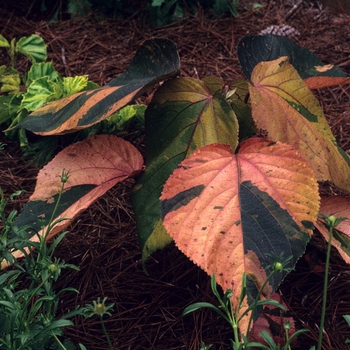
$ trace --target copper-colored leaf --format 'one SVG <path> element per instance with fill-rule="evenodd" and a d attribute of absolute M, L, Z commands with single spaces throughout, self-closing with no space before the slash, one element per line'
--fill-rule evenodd
<path fill-rule="evenodd" d="M 310 77 L 304 80 L 305 84 L 307 85 L 309 89 L 319 89 L 324 87 L 328 87 L 336 85 L 342 85 L 349 84 L 350 82 L 350 77 L 345 77 L 347 78 L 341 77 L 333 77 L 321 76 L 317 76 L 315 77 Z"/>
<path fill-rule="evenodd" d="M 29 225 L 47 239 L 66 229 L 73 219 L 116 184 L 141 171 L 143 164 L 143 158 L 137 149 L 128 142 L 113 135 L 98 135 L 87 138 L 83 141 L 69 146 L 62 151 L 39 172 L 35 189 L 28 203 L 24 206 L 23 210 L 16 220 L 14 225 L 21 227 Z M 65 220 L 59 222 L 47 233 L 48 225 L 57 201 L 61 187 L 61 177 L 63 168 L 70 173 L 60 200 L 57 210 L 53 219 L 56 221 L 65 218 Z M 32 230 L 28 232 L 32 241 L 37 241 L 38 237 Z M 17 257 L 23 256 L 21 252 L 17 251 L 12 254 Z M 2 263 L 2 268 L 6 267 L 6 263 Z"/>
<path fill-rule="evenodd" d="M 122 181 L 141 169 L 143 164 L 143 159 L 141 155 L 133 145 L 126 141 L 113 135 L 98 135 L 87 138 L 83 141 L 70 145 L 62 151 L 49 163 L 40 170 L 37 179 L 37 183 L 34 192 L 30 198 L 30 201 L 39 200 L 47 200 L 59 192 L 61 185 L 60 177 L 62 169 L 69 170 L 69 179 L 65 186 L 65 189 L 80 185 L 102 185 L 108 181 L 115 179 Z"/>
<path fill-rule="evenodd" d="M 309 237 L 310 229 L 315 221 L 319 207 L 318 187 L 312 171 L 300 155 L 288 145 L 271 142 L 260 139 L 251 139 L 242 143 L 239 154 L 233 155 L 229 146 L 216 144 L 203 147 L 194 152 L 189 158 L 184 160 L 166 182 L 161 198 L 161 205 L 164 225 L 181 251 L 202 268 L 210 275 L 215 273 L 217 282 L 224 289 L 234 289 L 233 301 L 235 308 L 239 299 L 242 276 L 245 272 L 249 281 L 248 295 L 254 296 L 271 270 L 267 266 L 272 262 L 266 253 L 294 257 L 291 263 L 292 267 L 303 253 Z M 264 291 L 265 296 L 269 296 L 278 286 L 285 275 L 282 274 L 270 280 Z M 248 326 L 243 321 L 242 328 Z M 246 307 L 250 301 L 245 300 Z"/>
<path fill-rule="evenodd" d="M 350 191 L 350 160 L 348 155 L 342 150 L 338 146 L 325 117 L 319 103 L 285 56 L 274 61 L 258 63 L 252 74 L 252 85 L 249 85 L 253 118 L 259 128 L 268 131 L 269 137 L 275 141 L 279 141 L 287 143 L 297 150 L 309 161 L 315 172 L 316 178 L 321 181 L 326 180 L 332 181 L 336 186 L 346 191 Z"/>

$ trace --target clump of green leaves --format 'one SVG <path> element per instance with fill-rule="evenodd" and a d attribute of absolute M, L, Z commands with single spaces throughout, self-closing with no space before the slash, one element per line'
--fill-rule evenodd
<path fill-rule="evenodd" d="M 10 65 L 0 65 L 0 125 L 2 129 L 6 128 L 11 129 L 14 127 L 32 112 L 42 107 L 47 103 L 53 101 L 66 97 L 81 91 L 96 88 L 98 85 L 88 80 L 88 76 L 62 77 L 55 69 L 52 62 L 47 62 L 47 48 L 43 39 L 37 35 L 32 35 L 28 37 L 22 37 L 18 41 L 14 38 L 10 42 L 0 34 L 0 48 L 6 49 L 9 56 Z M 10 130 L 6 134 L 9 138 L 18 140 L 21 147 L 26 151 L 29 147 L 29 143 L 27 134 L 23 128 L 16 130 Z M 21 72 L 16 69 L 17 62 L 19 54 L 27 57 L 31 64 L 29 69 L 26 73 Z M 55 147 L 45 147 L 46 161 L 50 159 L 51 154 L 46 151 Z M 43 149 L 42 144 L 39 148 Z"/>
<path fill-rule="evenodd" d="M 74 325 L 71 320 L 74 316 L 79 315 L 89 318 L 94 316 L 98 316 L 110 350 L 114 349 L 104 324 L 103 317 L 111 314 L 114 304 L 106 304 L 107 297 L 95 300 L 84 307 L 76 306 L 74 310 L 68 312 L 57 320 L 57 312 L 60 298 L 64 293 L 71 292 L 80 293 L 75 288 L 67 287 L 56 291 L 54 286 L 60 276 L 63 269 L 80 270 L 76 265 L 68 264 L 58 258 L 54 257 L 55 250 L 67 232 L 61 234 L 48 246 L 46 238 L 55 225 L 64 219 L 54 220 L 55 214 L 60 202 L 64 187 L 69 177 L 69 172 L 63 170 L 61 176 L 61 190 L 50 220 L 45 229 L 45 234 L 41 235 L 30 226 L 15 227 L 15 220 L 18 212 L 14 209 L 6 218 L 5 211 L 8 204 L 24 192 L 19 190 L 6 199 L 0 187 L 0 216 L 3 223 L 3 228 L 0 235 L 0 269 L 9 264 L 13 265 L 11 270 L 2 272 L 0 276 L 0 293 L 0 347 L 8 350 L 75 349 L 74 345 L 67 339 L 61 339 L 64 327 Z M 24 258 L 20 260 L 13 254 L 14 250 L 23 253 Z M 34 235 L 38 238 L 37 242 L 28 239 L 30 235 Z M 80 350 L 86 350 L 85 345 L 79 344 Z"/>
<path fill-rule="evenodd" d="M 0 34 L 0 47 L 7 49 L 11 63 L 9 66 L 4 65 L 0 66 L 0 103 L 1 107 L 0 125 L 10 124 L 10 128 L 14 126 L 31 112 L 43 106 L 47 103 L 76 93 L 85 90 L 96 88 L 98 85 L 88 80 L 87 75 L 71 77 L 62 77 L 55 69 L 52 62 L 46 62 L 47 58 L 47 50 L 46 45 L 43 39 L 37 35 L 32 35 L 28 37 L 24 37 L 18 40 L 14 39 L 10 42 Z M 30 60 L 31 64 L 28 72 L 22 73 L 15 68 L 19 53 L 25 56 Z M 21 142 L 26 142 L 24 138 Z"/>
<path fill-rule="evenodd" d="M 161 0 L 152 0 L 148 6 L 149 15 L 152 24 L 159 26 L 182 19 L 187 15 L 197 13 L 201 6 L 204 10 L 209 10 L 213 15 L 218 16 L 231 15 L 234 17 L 239 17 L 238 8 L 238 0 L 211 0 L 193 1 L 173 0 L 169 1 Z"/>
<path fill-rule="evenodd" d="M 100 17 L 111 17 L 114 19 L 125 19 L 139 12 L 143 16 L 145 15 L 149 23 L 155 26 L 160 26 L 184 19 L 187 15 L 197 13 L 201 8 L 209 12 L 215 16 L 221 16 L 230 15 L 234 17 L 239 17 L 238 6 L 238 0 L 203 0 L 199 1 L 195 0 L 148 0 L 143 2 L 144 8 L 140 12 L 140 2 L 127 0 L 67 0 L 62 2 L 63 6 L 57 9 L 52 20 L 58 20 L 64 13 L 72 18 L 86 16 L 90 11 L 94 11 Z M 253 3 L 251 9 L 254 11 L 260 8 L 261 4 Z"/>

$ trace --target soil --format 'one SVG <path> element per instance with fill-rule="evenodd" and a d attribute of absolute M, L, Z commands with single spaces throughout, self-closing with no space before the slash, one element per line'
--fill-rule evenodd
<path fill-rule="evenodd" d="M 80 216 L 71 226 L 68 234 L 57 249 L 57 256 L 80 267 L 80 271 L 65 270 L 56 288 L 75 287 L 80 294 L 68 293 L 63 296 L 59 312 L 63 313 L 77 305 L 83 305 L 99 298 L 108 297 L 108 301 L 114 303 L 112 316 L 104 319 L 115 349 L 126 350 L 199 349 L 199 343 L 214 344 L 213 349 L 228 349 L 231 332 L 227 324 L 215 314 L 205 310 L 182 318 L 182 310 L 191 303 L 202 301 L 216 303 L 211 291 L 209 277 L 172 245 L 152 256 L 145 264 L 147 272 L 143 269 L 133 213 L 130 203 L 130 189 L 133 183 L 129 180 L 113 188 Z M 41 35 L 47 44 L 49 57 L 62 75 L 69 76 L 88 74 L 90 79 L 103 86 L 126 69 L 139 45 L 146 39 L 154 37 L 167 37 L 176 43 L 181 59 L 181 75 L 202 78 L 209 75 L 220 76 L 227 84 L 243 77 L 237 58 L 236 47 L 239 39 L 248 34 L 256 34 L 272 25 L 288 25 L 295 29 L 290 35 L 295 42 L 316 54 L 324 62 L 338 65 L 350 76 L 350 16 L 334 12 L 315 1 L 266 0 L 258 2 L 264 6 L 258 11 L 251 11 L 253 1 L 243 0 L 239 2 L 239 17 L 214 18 L 201 11 L 178 22 L 154 29 L 136 15 L 124 21 L 101 20 L 93 13 L 81 18 L 49 22 L 49 15 L 39 15 L 22 2 L 9 4 L 4 0 L 0 9 L 0 22 L 1 34 L 8 39 L 17 38 L 35 33 Z M 321 310 L 323 273 L 314 266 L 323 266 L 325 259 L 325 242 L 315 233 L 304 256 L 281 286 L 281 292 L 299 328 L 304 327 L 311 330 L 300 338 L 294 349 L 307 349 L 316 344 Z M 341 315 L 350 314 L 350 269 L 335 252 L 331 260 L 329 294 L 323 349 L 349 349 L 344 340 L 350 337 L 350 331 Z M 1 135 L 0 140 L 8 145 L 0 154 L 1 172 L 0 184 L 6 196 L 21 188 L 28 192 L 11 204 L 11 208 L 21 209 L 34 189 L 38 169 L 25 162 L 18 146 Z M 350 88 L 348 84 L 314 92 L 320 100 L 337 141 L 346 152 L 350 152 Z M 66 328 L 65 336 L 77 344 L 81 341 L 90 350 L 107 349 L 107 344 L 98 319 L 84 319 L 76 317 L 75 326 Z M 321 189 L 325 192 L 335 191 L 325 184 Z M 7 63 L 4 55 L 0 53 L 1 64 Z M 25 71 L 27 63 L 24 59 L 20 67 Z"/>

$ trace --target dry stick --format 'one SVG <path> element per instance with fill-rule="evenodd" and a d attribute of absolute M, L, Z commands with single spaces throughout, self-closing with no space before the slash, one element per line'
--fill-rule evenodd
<path fill-rule="evenodd" d="M 294 4 L 292 8 L 288 11 L 285 17 L 286 22 L 297 10 L 300 6 L 302 4 L 303 0 L 299 0 L 298 2 Z"/>

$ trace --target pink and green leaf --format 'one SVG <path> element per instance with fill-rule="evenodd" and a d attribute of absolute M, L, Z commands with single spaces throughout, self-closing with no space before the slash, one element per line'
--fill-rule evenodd
<path fill-rule="evenodd" d="M 28 233 L 31 240 L 38 240 L 38 237 L 33 233 L 38 232 L 47 239 L 66 229 L 72 221 L 84 210 L 116 184 L 127 178 L 135 176 L 142 171 L 143 159 L 138 150 L 128 142 L 113 135 L 98 135 L 87 138 L 83 141 L 70 145 L 58 154 L 53 160 L 40 170 L 34 192 L 14 224 L 19 227 L 28 225 L 32 228 Z M 60 220 L 51 231 L 47 232 L 48 225 L 58 199 L 61 186 L 61 176 L 64 169 L 69 173 L 68 180 L 65 185 L 54 221 Z M 18 251 L 13 254 L 18 257 L 23 255 Z"/>
<path fill-rule="evenodd" d="M 235 308 L 240 296 L 241 280 L 244 272 L 247 276 L 248 295 L 254 296 L 271 271 L 268 267 L 272 260 L 266 254 L 274 254 L 278 256 L 283 253 L 285 257 L 292 256 L 291 268 L 304 251 L 316 219 L 319 208 L 318 186 L 312 170 L 301 156 L 288 145 L 257 139 L 251 139 L 242 143 L 237 155 L 233 154 L 229 146 L 218 144 L 206 146 L 197 150 L 180 164 L 166 183 L 161 198 L 161 210 L 165 228 L 181 251 L 210 275 L 215 274 L 217 282 L 224 290 L 234 289 L 233 302 Z M 267 298 L 274 291 L 284 278 L 285 274 L 274 276 L 263 292 Z M 247 308 L 250 299 L 244 301 Z"/>

